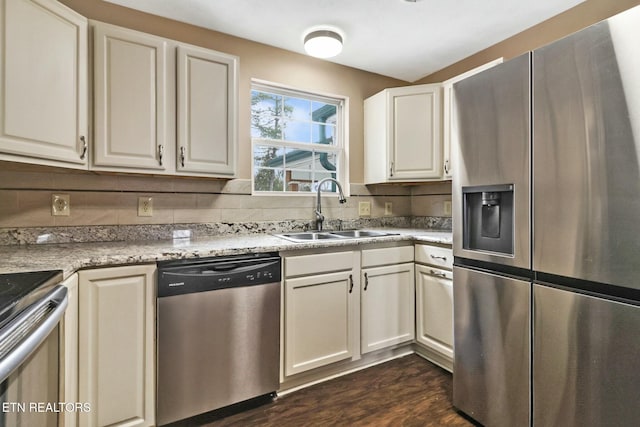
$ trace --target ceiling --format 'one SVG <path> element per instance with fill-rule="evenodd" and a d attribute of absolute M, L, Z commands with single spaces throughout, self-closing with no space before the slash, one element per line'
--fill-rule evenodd
<path fill-rule="evenodd" d="M 340 29 L 344 36 L 344 49 L 332 62 L 411 82 L 437 71 L 560 13 L 585 0 L 418 0 L 414 2 L 403 0 L 105 0 L 113 3 L 303 54 L 303 38 L 309 28 L 320 25 L 330 25 Z"/>

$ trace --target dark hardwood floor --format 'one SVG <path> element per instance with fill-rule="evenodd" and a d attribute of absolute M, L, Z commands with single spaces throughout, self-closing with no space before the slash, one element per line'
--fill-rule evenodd
<path fill-rule="evenodd" d="M 212 427 L 271 426 L 275 427 L 326 426 L 471 426 L 475 425 L 454 410 L 451 403 L 452 389 L 452 378 L 451 374 L 416 355 L 410 355 L 319 384 L 279 397 L 271 403 L 214 421 L 191 424 Z"/>

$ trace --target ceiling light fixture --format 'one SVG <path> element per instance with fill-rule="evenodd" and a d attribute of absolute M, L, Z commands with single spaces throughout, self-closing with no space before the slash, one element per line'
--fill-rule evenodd
<path fill-rule="evenodd" d="M 307 54 L 319 58 L 330 58 L 339 54 L 342 50 L 343 37 L 339 33 L 331 29 L 317 29 L 309 32 L 304 38 L 304 47 Z"/>

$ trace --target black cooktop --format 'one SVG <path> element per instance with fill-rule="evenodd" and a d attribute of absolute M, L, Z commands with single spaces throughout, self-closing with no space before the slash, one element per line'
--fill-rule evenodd
<path fill-rule="evenodd" d="M 53 286 L 60 283 L 63 277 L 62 271 L 58 270 L 52 271 L 29 272 L 21 273 L 0 274 L 0 328 L 31 304 L 41 298 L 43 294 L 50 290 Z"/>

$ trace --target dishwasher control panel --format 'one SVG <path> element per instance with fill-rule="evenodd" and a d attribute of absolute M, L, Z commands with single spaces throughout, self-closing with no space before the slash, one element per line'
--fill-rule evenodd
<path fill-rule="evenodd" d="M 217 257 L 189 260 L 158 262 L 158 298 L 163 297 L 235 287 L 251 286 L 281 281 L 281 259 L 276 253 L 247 255 L 227 257 Z"/>

